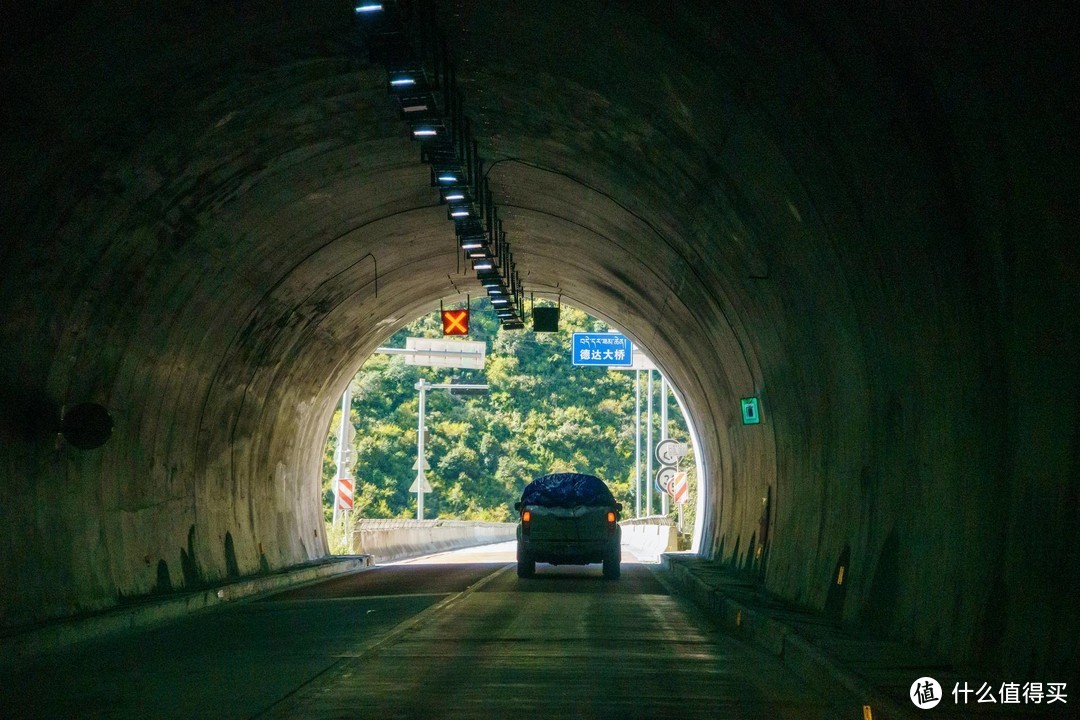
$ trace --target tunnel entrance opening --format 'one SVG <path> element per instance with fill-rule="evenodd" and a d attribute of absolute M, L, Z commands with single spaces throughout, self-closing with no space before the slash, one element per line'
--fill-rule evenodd
<path fill-rule="evenodd" d="M 456 521 L 480 527 L 481 543 L 505 539 L 518 522 L 513 506 L 524 486 L 537 476 L 553 472 L 582 472 L 602 477 L 625 508 L 623 518 L 630 523 L 671 524 L 673 531 L 667 550 L 696 549 L 701 532 L 697 519 L 703 502 L 694 429 L 678 392 L 642 351 L 600 319 L 565 304 L 556 325 L 530 325 L 526 330 L 502 329 L 489 301 L 473 301 L 468 338 L 446 338 L 447 347 L 483 347 L 484 362 L 467 368 L 424 365 L 409 348 L 422 340 L 444 342 L 445 323 L 437 310 L 425 314 L 386 338 L 352 378 L 342 404 L 332 412 L 322 459 L 321 486 L 327 540 L 331 553 L 357 553 L 363 550 L 362 536 L 414 525 L 422 519 L 446 529 Z M 578 342 L 622 337 L 637 356 L 633 365 L 581 364 L 575 356 L 575 334 Z M 423 449 L 419 448 L 420 382 L 425 384 Z M 424 482 L 422 512 L 418 512 L 419 482 Z M 454 298 L 441 304 L 446 308 L 461 304 Z M 427 551 L 441 549 L 435 539 Z M 424 453 L 422 473 L 417 451 Z M 342 409 L 350 413 L 343 424 Z"/>

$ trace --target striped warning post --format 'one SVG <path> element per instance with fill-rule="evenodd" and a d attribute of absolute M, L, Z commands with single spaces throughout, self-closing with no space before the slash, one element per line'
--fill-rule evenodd
<path fill-rule="evenodd" d="M 354 486 L 353 481 L 348 478 L 339 478 L 337 486 L 337 505 L 338 509 L 344 509 L 348 510 L 353 508 Z"/>
<path fill-rule="evenodd" d="M 670 493 L 676 503 L 682 503 L 686 501 L 688 491 L 687 472 L 678 472 L 672 480 L 670 484 Z"/>

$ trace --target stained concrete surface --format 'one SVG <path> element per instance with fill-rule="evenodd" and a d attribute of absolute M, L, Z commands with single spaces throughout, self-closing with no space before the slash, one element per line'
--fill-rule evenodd
<path fill-rule="evenodd" d="M 728 563 L 717 563 L 686 553 L 664 555 L 658 578 L 703 609 L 719 628 L 776 656 L 789 669 L 814 688 L 837 684 L 852 694 L 879 720 L 915 720 L 921 717 L 994 720 L 1052 720 L 1076 715 L 1076 699 L 1068 696 L 1078 683 L 1064 671 L 1037 677 L 1003 674 L 997 667 L 967 663 L 954 663 L 933 651 L 843 626 L 839 621 L 772 595 Z M 915 682 L 930 676 L 942 687 L 938 705 L 923 712 L 914 705 L 912 695 Z M 1044 690 L 1051 683 L 1062 683 L 1063 696 L 1052 700 L 1041 692 L 1025 695 L 1023 689 L 1035 683 Z M 1015 695 L 1003 695 L 1005 685 L 1015 686 Z M 964 695 L 962 688 L 973 690 L 974 694 Z"/>
<path fill-rule="evenodd" d="M 252 718 L 348 656 L 360 654 L 396 626 L 492 572 L 500 566 L 474 562 L 448 572 L 437 568 L 372 569 L 233 607 L 199 614 L 160 627 L 117 634 L 4 667 L 4 681 L 0 686 L 0 717 L 9 718 L 109 717 L 114 718 Z"/>
<path fill-rule="evenodd" d="M 625 554 L 622 580 L 604 581 L 599 566 L 540 566 L 535 580 L 518 579 L 513 571 L 513 543 L 372 569 L 181 621 L 164 628 L 126 634 L 50 655 L 10 672 L 0 690 L 0 713 L 6 718 L 102 717 L 121 718 L 417 717 L 490 718 L 525 714 L 556 718 L 813 718 L 856 717 L 857 701 L 829 683 L 811 688 L 771 656 L 717 631 L 700 611 L 670 595 L 648 568 Z"/>
<path fill-rule="evenodd" d="M 563 2 L 442 4 L 441 18 L 526 290 L 562 297 L 623 329 L 665 370 L 699 431 L 695 446 L 703 460 L 702 555 L 747 567 L 771 593 L 887 638 L 1026 676 L 1076 671 L 1080 625 L 1080 402 L 1080 261 L 1077 226 L 1075 42 L 1068 3 L 899 5 L 874 13 L 828 4 Z M 0 625 L 16 628 L 115 606 L 126 598 L 187 589 L 318 558 L 326 552 L 317 480 L 329 417 L 345 384 L 379 341 L 439 301 L 479 290 L 457 263 L 452 233 L 385 90 L 383 70 L 368 62 L 351 23 L 352 4 L 330 0 L 253 4 L 95 2 L 8 4 L 0 28 L 0 230 Z M 86 402 L 106 405 L 117 422 L 111 440 L 99 450 L 77 451 L 53 432 L 60 408 Z M 760 397 L 764 424 L 742 427 L 738 400 Z M 848 579 L 843 594 L 832 589 L 841 565 Z"/>

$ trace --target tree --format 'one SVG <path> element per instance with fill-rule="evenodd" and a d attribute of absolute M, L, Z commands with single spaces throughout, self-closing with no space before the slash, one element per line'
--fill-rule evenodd
<path fill-rule="evenodd" d="M 415 477 L 418 397 L 414 386 L 421 377 L 431 382 L 488 383 L 492 388 L 487 396 L 454 396 L 442 391 L 429 392 L 426 410 L 428 477 L 434 491 L 424 499 L 428 516 L 477 520 L 511 520 L 513 504 L 528 481 L 547 472 L 574 471 L 594 474 L 604 479 L 625 507 L 633 508 L 634 448 L 634 373 L 572 366 L 569 349 L 573 332 L 605 332 L 605 324 L 579 310 L 563 306 L 558 333 L 535 333 L 530 330 L 503 331 L 487 300 L 473 304 L 470 339 L 488 343 L 485 371 L 409 366 L 401 356 L 373 355 L 353 379 L 352 419 L 356 427 L 357 486 L 354 510 L 362 517 L 415 517 L 415 495 L 407 492 Z M 385 344 L 403 348 L 406 337 L 441 337 L 441 325 L 435 313 L 425 315 L 390 338 Z M 331 424 L 324 461 L 324 494 L 329 504 L 334 473 L 333 453 L 337 442 L 337 418 Z M 674 403 L 669 418 L 670 436 L 685 440 L 686 425 Z"/>

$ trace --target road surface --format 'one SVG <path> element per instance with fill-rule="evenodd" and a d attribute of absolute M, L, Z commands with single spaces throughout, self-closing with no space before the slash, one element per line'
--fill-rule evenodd
<path fill-rule="evenodd" d="M 0 693 L 0 717 L 81 718 L 537 718 L 747 718 L 807 720 L 863 717 L 856 701 L 834 688 L 810 688 L 793 676 L 775 659 L 715 629 L 701 612 L 669 593 L 651 569 L 625 554 L 621 581 L 603 580 L 600 566 L 539 566 L 535 579 L 517 579 L 513 566 L 514 546 L 508 543 L 380 567 L 191 617 L 164 627 L 125 634 L 45 656 L 14 670 L 6 667 Z"/>

